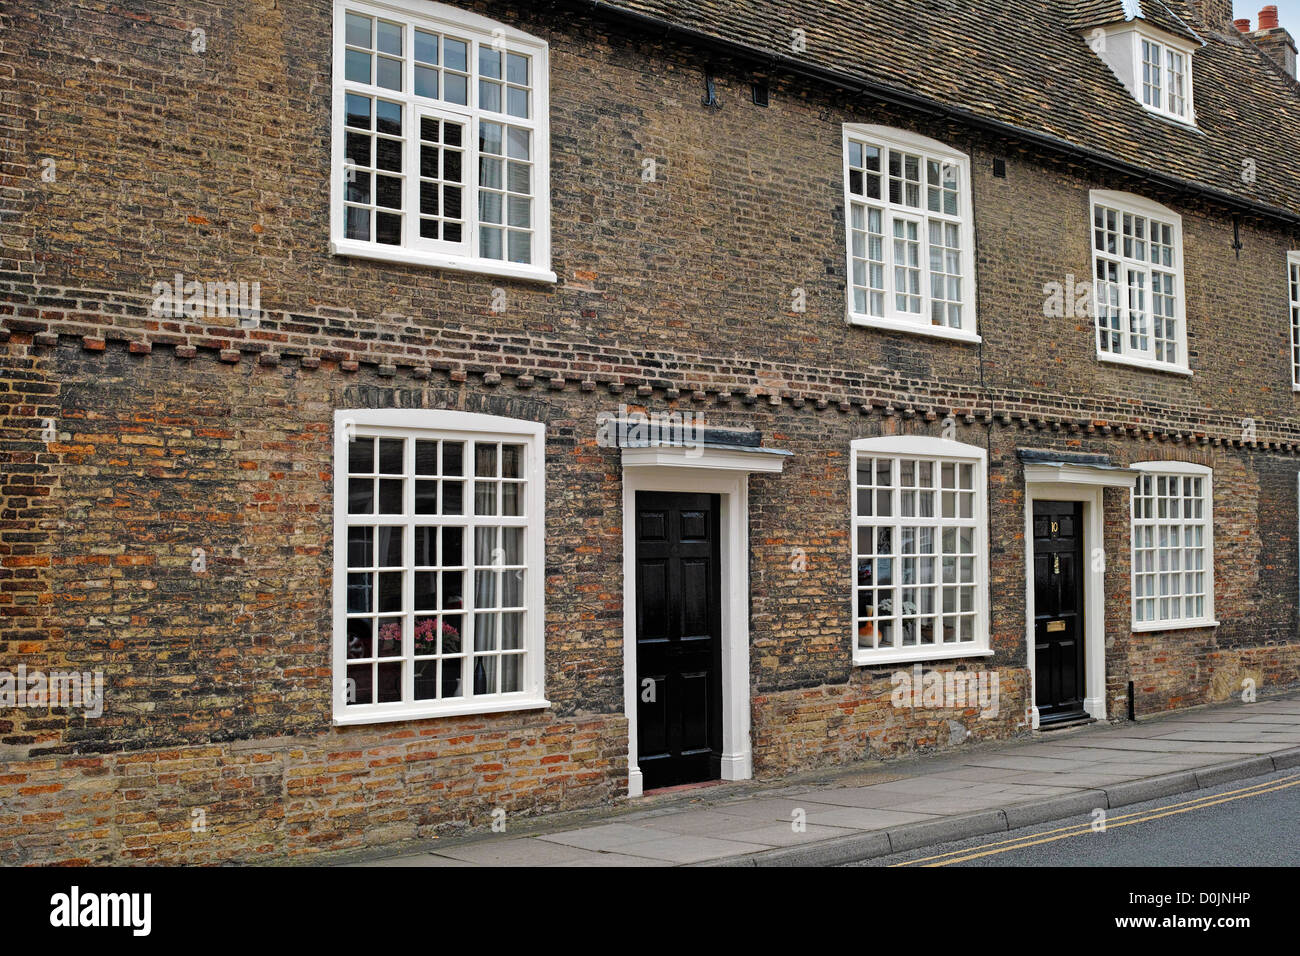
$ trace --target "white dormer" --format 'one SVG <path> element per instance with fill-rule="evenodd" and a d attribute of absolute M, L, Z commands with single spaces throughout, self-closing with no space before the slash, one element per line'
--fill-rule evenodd
<path fill-rule="evenodd" d="M 1196 125 L 1193 88 L 1193 55 L 1197 47 L 1205 43 L 1185 23 L 1186 34 L 1177 34 L 1155 24 L 1145 16 L 1137 0 L 1123 0 L 1123 20 L 1096 26 L 1085 32 L 1086 41 L 1116 75 L 1142 107 L 1152 113 L 1184 124 Z"/>

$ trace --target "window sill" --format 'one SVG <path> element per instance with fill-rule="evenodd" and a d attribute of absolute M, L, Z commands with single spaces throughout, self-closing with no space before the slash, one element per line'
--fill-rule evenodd
<path fill-rule="evenodd" d="M 1205 135 L 1196 123 L 1194 118 L 1184 118 L 1168 112 L 1156 109 L 1139 100 L 1137 101 L 1147 115 L 1158 119 L 1184 130 L 1198 133 Z"/>
<path fill-rule="evenodd" d="M 1188 366 L 1181 366 L 1124 356 L 1117 356 L 1110 353 L 1097 352 L 1097 358 L 1101 362 L 1138 368 L 1146 370 L 1187 377 L 1191 377 L 1193 373 Z"/>
<path fill-rule="evenodd" d="M 923 336 L 974 344 L 979 344 L 982 340 L 978 334 L 964 330 L 940 326 L 926 325 L 900 320 L 860 316 L 850 313 L 847 318 L 847 324 L 868 328 L 890 331 L 898 331 Z"/>
<path fill-rule="evenodd" d="M 548 700 L 536 698 L 501 700 L 493 703 L 473 702 L 432 707 L 422 703 L 418 705 L 366 705 L 350 708 L 343 713 L 335 712 L 332 723 L 337 726 L 347 726 L 384 723 L 467 715 L 483 715 L 525 710 L 537 710 L 549 708 L 551 704 Z"/>
<path fill-rule="evenodd" d="M 555 283 L 559 280 L 554 272 L 536 266 L 516 264 L 495 260 L 479 259 L 413 251 L 400 247 L 384 247 L 352 240 L 334 240 L 329 244 L 333 255 L 418 266 L 547 283 Z"/>
<path fill-rule="evenodd" d="M 950 649 L 945 647 L 934 649 L 924 649 L 912 648 L 890 651 L 885 653 L 869 652 L 865 653 L 854 651 L 853 666 L 870 666 L 888 664 L 951 660 L 980 657 L 992 657 L 995 651 L 987 648 Z"/>
<path fill-rule="evenodd" d="M 1146 622 L 1139 624 L 1135 623 L 1131 625 L 1131 632 L 1136 633 L 1148 633 L 1168 631 L 1218 627 L 1220 622 L 1213 619 L 1202 619 L 1194 621 L 1164 622 Z"/>

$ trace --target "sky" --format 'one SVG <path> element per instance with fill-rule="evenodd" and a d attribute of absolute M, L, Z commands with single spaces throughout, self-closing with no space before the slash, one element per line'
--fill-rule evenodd
<path fill-rule="evenodd" d="M 1286 28 L 1295 37 L 1300 41 L 1300 0 L 1234 0 L 1234 18 L 1250 18 L 1253 30 L 1258 28 L 1259 10 L 1268 5 L 1274 5 L 1278 7 L 1280 25 Z"/>

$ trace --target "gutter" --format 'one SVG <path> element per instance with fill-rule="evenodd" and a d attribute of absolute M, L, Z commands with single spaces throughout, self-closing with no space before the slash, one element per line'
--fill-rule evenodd
<path fill-rule="evenodd" d="M 552 0 L 552 4 L 578 7 L 600 19 L 637 30 L 663 40 L 675 39 L 681 43 L 772 69 L 842 91 L 928 116 L 946 119 L 975 130 L 1015 141 L 1072 161 L 1133 178 L 1174 193 L 1217 204 L 1232 213 L 1250 215 L 1300 229 L 1300 214 L 1272 205 L 1245 198 L 1174 175 L 1155 171 L 1050 135 L 978 115 L 914 93 L 733 40 L 722 38 L 695 28 L 683 26 L 661 18 L 615 6 L 605 0 Z"/>

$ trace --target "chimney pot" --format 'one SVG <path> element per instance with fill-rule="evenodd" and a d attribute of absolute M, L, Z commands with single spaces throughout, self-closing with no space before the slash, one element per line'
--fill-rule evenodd
<path fill-rule="evenodd" d="M 1234 19 L 1233 24 L 1238 31 L 1244 33 L 1249 33 L 1251 30 L 1251 22 L 1249 18 L 1244 18 L 1242 19 Z"/>
<path fill-rule="evenodd" d="M 1259 14 L 1259 30 L 1267 30 L 1277 28 L 1279 24 L 1278 9 L 1276 5 L 1270 5 L 1262 8 Z"/>

